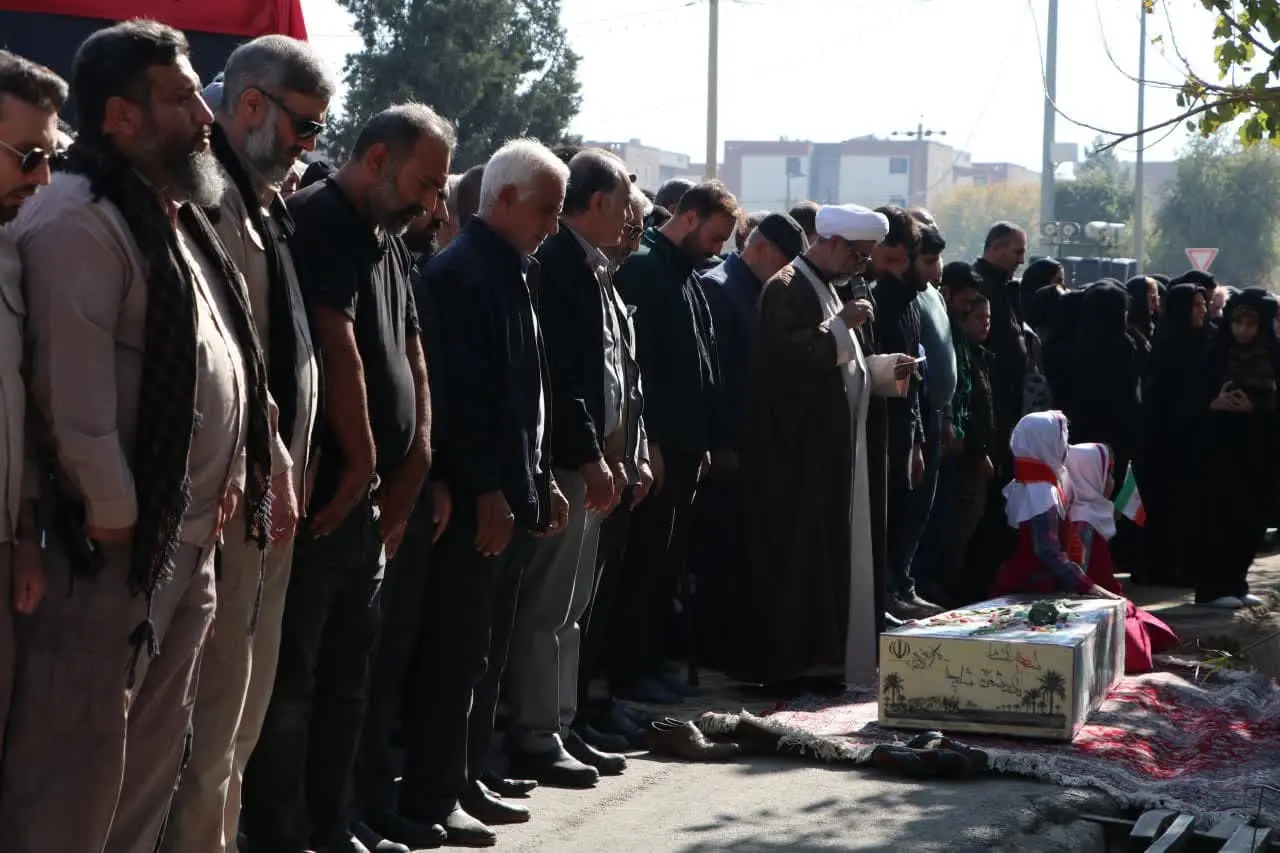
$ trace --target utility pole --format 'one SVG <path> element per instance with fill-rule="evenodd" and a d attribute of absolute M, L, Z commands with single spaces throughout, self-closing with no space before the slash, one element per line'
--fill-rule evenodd
<path fill-rule="evenodd" d="M 1042 157 L 1041 206 L 1041 225 L 1055 220 L 1055 182 L 1053 150 L 1055 140 L 1057 48 L 1058 14 L 1058 0 L 1048 0 L 1048 10 L 1044 80 L 1045 86 L 1044 125 Z M 1046 248 L 1049 244 L 1041 238 Z"/>
<path fill-rule="evenodd" d="M 947 131 L 926 129 L 922 117 L 914 131 L 894 131 L 891 136 L 903 136 L 913 138 L 916 142 L 916 153 L 911 159 L 911 171 L 909 177 L 909 188 L 914 184 L 914 192 L 909 191 L 910 203 L 913 207 L 927 205 L 928 181 L 928 151 L 925 139 L 934 136 L 945 136 Z"/>
<path fill-rule="evenodd" d="M 1142 2 L 1140 15 L 1139 84 L 1137 114 L 1138 130 L 1136 159 L 1134 177 L 1134 200 L 1133 204 L 1134 230 L 1132 245 L 1138 274 L 1144 274 L 1145 234 L 1145 160 L 1143 131 L 1145 127 L 1145 79 L 1147 32 L 1147 16 L 1151 13 L 1146 2 Z"/>
<path fill-rule="evenodd" d="M 719 0 L 708 0 L 709 4 L 708 86 L 707 101 L 706 155 L 705 178 L 710 180 L 717 178 L 718 152 L 718 53 L 719 31 Z"/>

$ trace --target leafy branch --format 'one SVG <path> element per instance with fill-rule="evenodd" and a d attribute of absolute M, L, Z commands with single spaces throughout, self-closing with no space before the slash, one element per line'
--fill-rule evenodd
<path fill-rule="evenodd" d="M 1185 79 L 1178 89 L 1177 103 L 1182 113 L 1134 132 L 1111 134 L 1103 149 L 1109 149 L 1142 135 L 1184 123 L 1189 131 L 1208 137 L 1227 125 L 1244 118 L 1238 130 L 1240 141 L 1246 145 L 1280 138 L 1280 84 L 1273 84 L 1280 74 L 1280 5 L 1273 0 L 1201 0 L 1203 7 L 1217 15 L 1213 36 L 1218 41 L 1213 55 L 1220 79 L 1211 81 L 1195 71 L 1179 48 L 1170 28 L 1170 44 L 1185 72 Z M 1144 0 L 1144 14 L 1155 14 L 1155 0 Z M 1241 73 L 1249 75 L 1246 84 L 1230 83 Z M 1161 0 L 1168 20 L 1168 0 Z M 1162 43 L 1158 36 L 1153 42 Z"/>

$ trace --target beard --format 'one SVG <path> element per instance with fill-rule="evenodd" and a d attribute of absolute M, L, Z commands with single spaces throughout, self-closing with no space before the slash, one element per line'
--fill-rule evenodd
<path fill-rule="evenodd" d="M 201 207 L 216 206 L 222 199 L 227 188 L 227 181 L 215 156 L 210 150 L 206 149 L 187 153 L 181 160 L 174 161 L 175 169 L 169 173 L 173 176 L 172 188 L 176 200 L 186 201 Z"/>
<path fill-rule="evenodd" d="M 703 248 L 700 229 L 696 229 L 687 235 L 682 239 L 680 246 L 681 250 L 690 260 L 696 264 L 700 264 L 708 260 L 714 254 L 706 252 Z"/>
<path fill-rule="evenodd" d="M 272 112 L 261 126 L 247 132 L 244 139 L 244 161 L 248 170 L 270 186 L 278 187 L 284 182 L 302 152 L 299 148 L 281 151 L 275 113 Z"/>
<path fill-rule="evenodd" d="M 438 250 L 437 238 L 442 223 L 435 221 L 428 225 L 409 229 L 402 235 L 403 242 L 410 251 L 422 254 L 431 254 Z"/>
<path fill-rule="evenodd" d="M 151 137 L 154 141 L 140 152 L 140 159 L 158 165 L 167 179 L 166 191 L 174 202 L 181 203 L 188 202 L 203 207 L 214 206 L 220 202 L 226 190 L 227 183 L 217 159 L 206 143 L 207 135 L 203 130 L 193 137 L 181 139 L 163 136 L 156 130 Z"/>
<path fill-rule="evenodd" d="M 373 222 L 383 230 L 395 236 L 403 236 L 413 221 L 424 214 L 425 210 L 417 203 L 405 204 L 398 194 L 395 183 L 398 164 L 391 163 L 382 176 L 382 181 L 371 190 L 368 207 Z"/>

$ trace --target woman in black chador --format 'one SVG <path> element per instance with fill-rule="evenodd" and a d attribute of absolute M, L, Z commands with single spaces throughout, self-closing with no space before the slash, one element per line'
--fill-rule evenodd
<path fill-rule="evenodd" d="M 1140 391 L 1136 348 L 1128 332 L 1129 295 L 1123 287 L 1113 282 L 1101 282 L 1088 289 L 1083 297 L 1081 315 L 1074 344 L 1074 360 L 1070 370 L 1070 406 L 1067 411 L 1071 425 L 1072 442 L 1095 442 L 1109 444 L 1114 454 L 1115 470 L 1122 473 L 1141 445 L 1139 425 Z"/>
<path fill-rule="evenodd" d="M 1194 434 L 1203 437 L 1199 445 L 1186 445 L 1187 458 L 1202 460 L 1197 494 L 1201 502 L 1193 568 L 1197 574 L 1196 603 L 1228 610 L 1263 603 L 1249 592 L 1247 574 L 1265 534 L 1277 484 L 1277 390 L 1275 321 L 1277 305 L 1275 298 L 1262 288 L 1247 288 L 1230 299 L 1191 385 L 1193 418 L 1199 419 Z"/>
<path fill-rule="evenodd" d="M 1196 516 L 1198 501 L 1194 496 L 1195 476 L 1199 475 L 1192 462 L 1202 441 L 1192 430 L 1199 418 L 1192 415 L 1190 404 L 1196 396 L 1186 393 L 1187 384 L 1197 372 L 1207 344 L 1208 293 L 1197 284 L 1180 284 L 1169 288 L 1161 306 L 1160 319 L 1143 388 L 1143 433 L 1146 462 L 1139 487 L 1146 513 L 1144 539 L 1147 559 L 1145 575 L 1134 580 L 1161 585 L 1190 586 L 1194 584 L 1186 558 L 1186 538 L 1199 535 L 1200 523 Z"/>
<path fill-rule="evenodd" d="M 1048 329 L 1043 342 L 1044 370 L 1056 408 L 1071 416 L 1072 412 L 1072 401 L 1071 388 L 1073 383 L 1072 366 L 1074 362 L 1074 352 L 1086 290 L 1067 290 L 1055 299 Z"/>

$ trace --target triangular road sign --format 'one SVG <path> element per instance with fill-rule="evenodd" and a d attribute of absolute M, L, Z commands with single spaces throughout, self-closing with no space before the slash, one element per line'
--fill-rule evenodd
<path fill-rule="evenodd" d="M 1186 256 L 1192 267 L 1196 270 L 1206 273 L 1219 252 L 1218 248 L 1187 248 L 1185 251 Z"/>

